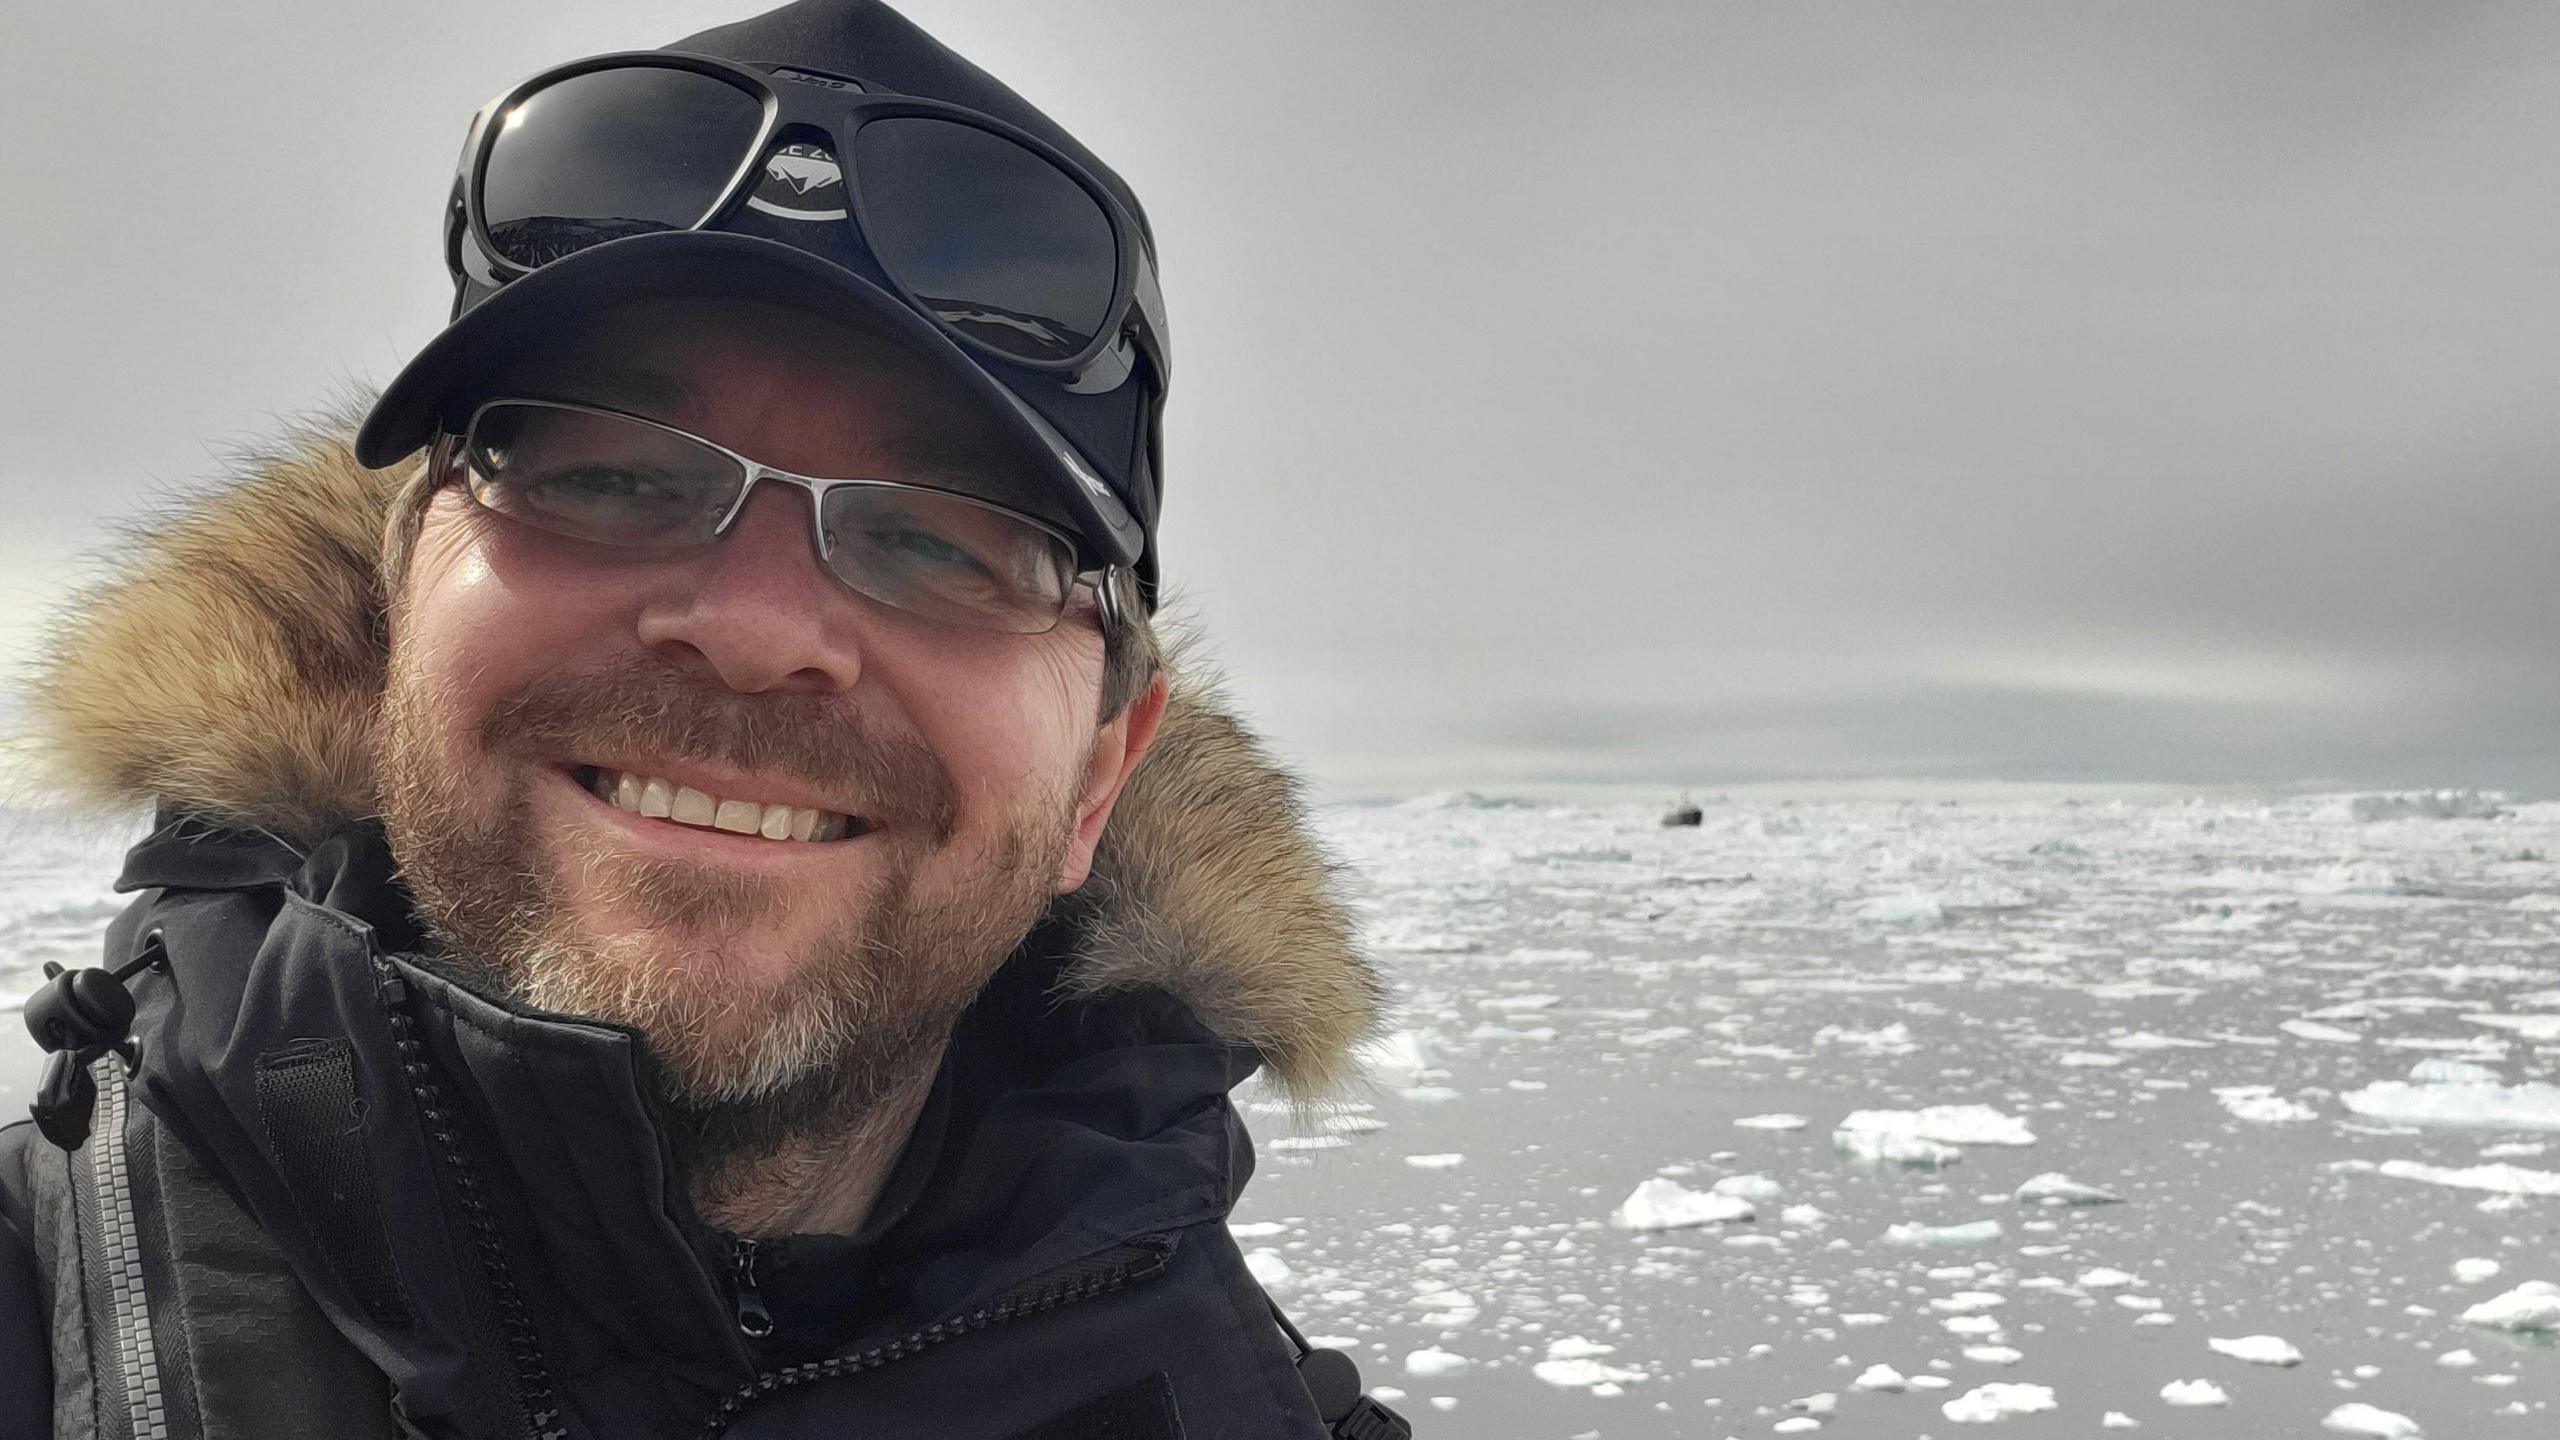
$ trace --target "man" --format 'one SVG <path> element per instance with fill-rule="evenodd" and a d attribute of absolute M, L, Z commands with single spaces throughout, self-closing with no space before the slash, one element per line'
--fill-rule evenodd
<path fill-rule="evenodd" d="M 140 894 L 107 935 L 107 967 L 61 975 L 27 1009 L 52 1062 L 31 1122 L 0 1131 L 0 1432 L 148 1437 L 1287 1436 L 1402 1433 L 1330 1352 L 1308 1352 L 1249 1276 L 1223 1224 L 1252 1156 L 1226 1092 L 1264 1062 L 1302 1098 L 1338 1079 L 1378 1000 L 1289 783 L 1211 700 L 1167 675 L 1151 628 L 1165 339 L 1147 233 L 1128 188 L 1040 113 L 877 4 L 812 0 L 657 51 L 546 71 L 477 118 L 447 223 L 457 318 L 387 389 L 356 435 L 305 432 L 231 488 L 156 516 L 126 569 L 68 617 L 31 701 L 43 742 L 89 799 L 158 807 L 117 884 Z"/>

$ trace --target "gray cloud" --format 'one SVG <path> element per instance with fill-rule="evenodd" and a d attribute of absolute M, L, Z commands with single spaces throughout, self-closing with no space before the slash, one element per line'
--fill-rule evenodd
<path fill-rule="evenodd" d="M 2560 791 L 2560 494 L 2559 347 L 2559 94 L 2547 82 L 2560 11 L 2494 5 L 1766 6 L 1747 4 L 1023 5 L 919 0 L 910 12 L 1065 118 L 1138 185 L 1162 238 L 1180 362 L 1170 433 L 1167 564 L 1280 742 L 1341 789 L 1536 779 L 1681 784 L 1835 775 L 2364 784 L 2491 783 Z M 1 479 L 20 603 L 53 593 L 50 560 L 141 495 L 146 477 L 202 474 L 206 447 L 394 366 L 442 317 L 433 214 L 468 110 L 521 73 L 574 53 L 659 42 L 746 6 L 455 3 L 418 16 L 271 0 L 210 15 L 172 5 L 16 8 L 0 24 L 14 83 L 0 89 L 0 150 L 17 204 L 0 260 L 30 285 L 0 352 Z"/>

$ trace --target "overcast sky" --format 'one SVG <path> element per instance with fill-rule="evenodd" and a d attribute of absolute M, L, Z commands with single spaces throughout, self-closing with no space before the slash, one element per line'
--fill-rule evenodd
<path fill-rule="evenodd" d="M 1179 363 L 1169 418 L 1165 567 L 1250 710 L 1334 795 L 1607 782 L 1662 790 L 1819 778 L 2560 787 L 2560 7 L 2538 4 L 1789 5 L 1638 0 L 1535 6 L 1459 0 L 1236 4 L 1183 0 L 914 0 L 906 11 L 1074 129 L 1138 189 L 1159 235 Z M 0 7 L 0 277 L 0 644 L 10 647 L 153 483 L 208 477 L 220 448 L 395 370 L 445 314 L 437 215 L 470 111 L 525 73 L 586 52 L 657 45 L 755 6 L 649 0 L 89 2 Z"/>

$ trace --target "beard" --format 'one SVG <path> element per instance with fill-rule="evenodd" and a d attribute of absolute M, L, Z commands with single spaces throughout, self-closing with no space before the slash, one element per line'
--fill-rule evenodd
<path fill-rule="evenodd" d="M 1032 795 L 982 847 L 975 877 L 944 894 L 926 893 L 926 863 L 950 848 L 958 820 L 954 784 L 927 746 L 856 724 L 841 704 L 802 694 L 743 695 L 640 657 L 601 672 L 544 677 L 503 698 L 477 727 L 456 727 L 451 696 L 395 647 L 376 752 L 387 840 L 424 927 L 452 958 L 533 1008 L 620 1023 L 647 1037 L 681 1161 L 716 1192 L 820 1134 L 856 1131 L 876 1108 L 926 1083 L 960 1015 L 1045 909 L 1072 833 L 1072 788 L 1062 783 Z M 798 954 L 742 964 L 758 920 L 806 908 L 811 896 L 769 878 L 543 835 L 532 788 L 579 754 L 676 757 L 723 762 L 752 773 L 797 779 L 848 800 L 876 829 L 852 842 L 879 849 Z M 495 773 L 504 783 L 493 797 L 462 783 Z"/>

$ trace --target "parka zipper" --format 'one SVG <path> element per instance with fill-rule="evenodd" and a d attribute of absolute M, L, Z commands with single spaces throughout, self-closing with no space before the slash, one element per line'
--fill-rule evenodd
<path fill-rule="evenodd" d="M 95 1261 L 107 1284 L 109 1322 L 131 1440 L 161 1440 L 168 1432 L 132 1192 L 125 1132 L 129 1100 L 128 1083 L 121 1058 L 109 1054 L 90 1067 L 97 1084 L 98 1117 L 87 1147 L 95 1200 Z"/>
<path fill-rule="evenodd" d="M 758 1245 L 754 1239 L 739 1237 L 733 1241 L 732 1258 L 737 1295 L 736 1312 L 738 1330 L 747 1337 L 760 1340 L 771 1335 L 774 1328 L 773 1318 L 757 1287 L 756 1272 Z"/>
<path fill-rule="evenodd" d="M 516 1384 L 516 1395 L 526 1435 L 533 1440 L 570 1440 L 549 1376 L 538 1328 L 515 1280 L 504 1240 L 453 1118 L 445 1104 L 409 1006 L 407 986 L 389 960 L 378 953 L 373 956 L 378 997 L 386 1013 L 400 1065 L 424 1127 L 434 1141 L 474 1240 L 499 1320 L 503 1347 Z"/>
<path fill-rule="evenodd" d="M 723 1398 L 700 1432 L 700 1440 L 718 1440 L 748 1409 L 789 1388 L 876 1370 L 955 1339 L 1129 1288 L 1162 1275 L 1176 1243 L 1171 1236 L 1148 1236 L 1032 1279 L 977 1310 L 927 1326 L 899 1338 L 844 1355 L 767 1372 Z"/>

